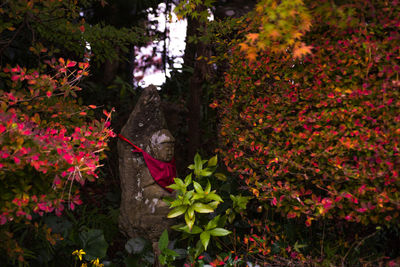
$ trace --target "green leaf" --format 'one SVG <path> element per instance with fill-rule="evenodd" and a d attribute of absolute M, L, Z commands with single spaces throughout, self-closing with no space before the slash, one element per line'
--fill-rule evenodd
<path fill-rule="evenodd" d="M 210 232 L 206 231 L 202 232 L 200 235 L 200 239 L 202 243 L 205 250 L 207 250 L 207 247 L 209 243 L 210 239 Z"/>
<path fill-rule="evenodd" d="M 215 217 L 210 221 L 209 221 L 206 227 L 205 226 L 205 230 L 209 230 L 217 227 L 220 216 L 219 215 Z"/>
<path fill-rule="evenodd" d="M 194 189 L 195 189 L 197 193 L 204 193 L 204 192 L 201 185 L 197 182 L 195 181 L 193 181 Z"/>
<path fill-rule="evenodd" d="M 234 220 L 236 216 L 236 214 L 232 212 L 233 213 L 228 214 L 228 219 L 229 223 L 232 223 Z"/>
<path fill-rule="evenodd" d="M 195 258 L 196 258 L 204 251 L 204 247 L 201 241 L 202 240 L 198 240 L 198 242 L 196 244 Z"/>
<path fill-rule="evenodd" d="M 190 174 L 186 176 L 185 181 L 186 182 L 184 182 L 186 187 L 189 186 L 192 181 L 192 173 L 190 173 Z"/>
<path fill-rule="evenodd" d="M 169 256 L 173 257 L 173 259 L 174 259 L 180 255 L 175 251 L 167 248 L 165 251 L 165 254 Z"/>
<path fill-rule="evenodd" d="M 198 234 L 202 232 L 203 232 L 202 228 L 198 227 L 200 226 L 194 225 L 193 225 L 192 229 L 188 229 L 190 228 L 186 225 L 179 228 L 179 230 L 180 230 L 190 234 Z"/>
<path fill-rule="evenodd" d="M 167 256 L 162 253 L 158 256 L 159 262 L 161 265 L 166 265 L 167 263 Z"/>
<path fill-rule="evenodd" d="M 211 194 L 206 194 L 205 197 L 207 200 L 212 200 L 220 202 L 223 202 L 222 198 L 218 195 L 214 193 L 209 193 Z"/>
<path fill-rule="evenodd" d="M 194 195 L 191 200 L 194 201 L 199 199 L 203 199 L 205 198 L 205 194 L 203 193 L 194 193 Z"/>
<path fill-rule="evenodd" d="M 221 173 L 215 173 L 214 176 L 218 179 L 222 181 L 226 181 L 227 179 L 226 175 Z"/>
<path fill-rule="evenodd" d="M 194 207 L 192 204 L 188 209 L 187 213 L 189 217 L 189 218 L 193 218 L 194 214 Z"/>
<path fill-rule="evenodd" d="M 174 190 L 181 190 L 181 187 L 176 184 L 172 184 L 166 187 Z"/>
<path fill-rule="evenodd" d="M 189 229 L 190 230 L 191 230 L 194 224 L 195 220 L 195 218 L 194 214 L 192 218 L 189 217 L 188 213 L 185 213 L 185 221 Z"/>
<path fill-rule="evenodd" d="M 205 177 L 211 176 L 213 173 L 213 171 L 211 171 L 208 169 L 202 169 L 204 170 L 200 170 L 199 175 Z"/>
<path fill-rule="evenodd" d="M 295 252 L 296 251 L 300 253 L 300 249 L 308 246 L 304 244 L 298 244 L 298 241 L 296 241 L 294 245 Z"/>
<path fill-rule="evenodd" d="M 206 194 L 209 194 L 211 190 L 211 184 L 209 180 L 207 181 L 207 185 L 204 191 Z"/>
<path fill-rule="evenodd" d="M 176 231 L 181 231 L 182 229 L 180 228 L 186 227 L 186 225 L 182 223 L 180 224 L 174 225 L 170 227 L 172 229 Z"/>
<path fill-rule="evenodd" d="M 207 204 L 208 205 L 215 210 L 218 206 L 220 203 L 219 201 L 213 201 Z"/>
<path fill-rule="evenodd" d="M 197 175 L 200 171 L 201 170 L 203 165 L 200 155 L 197 152 L 194 158 L 194 166 L 195 174 Z"/>
<path fill-rule="evenodd" d="M 170 203 L 170 208 L 172 208 L 180 206 L 183 204 L 184 204 L 182 199 L 178 199 L 174 200 L 174 201 Z"/>
<path fill-rule="evenodd" d="M 208 162 L 208 166 L 216 166 L 218 161 L 218 158 L 216 154 L 215 156 L 209 159 Z"/>
<path fill-rule="evenodd" d="M 93 260 L 97 258 L 102 258 L 106 256 L 108 245 L 104 237 L 103 230 L 97 229 L 90 229 L 90 230 L 82 232 L 79 235 L 80 239 L 81 239 L 84 251 L 86 252 L 85 259 L 89 260 Z"/>
<path fill-rule="evenodd" d="M 167 229 L 166 231 L 165 229 L 160 237 L 158 244 L 158 246 L 160 250 L 160 251 L 164 251 L 167 247 L 169 242 L 168 233 Z"/>
<path fill-rule="evenodd" d="M 215 228 L 209 231 L 210 235 L 215 236 L 225 236 L 230 234 L 232 232 L 222 228 Z"/>
<path fill-rule="evenodd" d="M 195 168 L 194 164 L 190 164 L 188 167 L 188 169 L 192 170 L 196 169 Z"/>
<path fill-rule="evenodd" d="M 186 192 L 183 198 L 183 204 L 185 204 L 189 205 L 193 203 L 193 199 L 192 198 L 194 194 L 195 194 L 193 190 L 189 190 L 191 191 Z"/>
<path fill-rule="evenodd" d="M 174 198 L 167 196 L 166 196 L 162 198 L 163 201 L 169 205 L 175 200 Z"/>
<path fill-rule="evenodd" d="M 181 215 L 185 213 L 188 207 L 186 206 L 188 205 L 181 205 L 183 206 L 179 206 L 170 211 L 168 215 L 166 216 L 169 218 L 173 218 Z"/>
<path fill-rule="evenodd" d="M 174 180 L 175 184 L 179 186 L 181 188 L 186 188 L 186 187 L 183 181 L 179 178 L 174 178 Z"/>
<path fill-rule="evenodd" d="M 210 206 L 206 204 L 200 203 L 194 203 L 193 206 L 195 211 L 199 213 L 210 213 L 214 211 L 214 209 Z"/>

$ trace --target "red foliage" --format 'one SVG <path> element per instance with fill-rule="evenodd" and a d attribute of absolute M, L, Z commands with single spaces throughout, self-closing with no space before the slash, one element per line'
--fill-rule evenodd
<path fill-rule="evenodd" d="M 329 18 L 321 15 L 328 4 L 312 4 L 310 9 L 314 17 L 313 27 L 305 38 L 305 42 L 313 47 L 312 54 L 301 59 L 293 59 L 289 54 L 277 55 L 267 51 L 258 55 L 255 61 L 249 63 L 238 46 L 231 49 L 230 68 L 225 77 L 225 87 L 231 94 L 222 96 L 213 106 L 218 106 L 221 120 L 220 139 L 223 143 L 219 150 L 229 171 L 237 174 L 247 184 L 249 189 L 261 201 L 275 207 L 288 218 L 305 217 L 307 225 L 318 218 L 325 217 L 363 223 L 398 224 L 400 205 L 399 194 L 400 174 L 400 85 L 399 76 L 400 27 L 399 5 L 383 1 L 352 1 L 331 11 Z M 347 16 L 340 18 L 334 16 L 338 10 Z"/>
<path fill-rule="evenodd" d="M 109 137 L 114 135 L 109 127 L 111 115 L 107 113 L 107 119 L 99 121 L 94 120 L 87 116 L 87 112 L 96 106 L 86 107 L 78 104 L 72 96 L 76 96 L 75 92 L 81 90 L 76 84 L 82 77 L 87 75 L 89 64 L 85 62 L 79 63 L 61 58 L 58 61 L 54 59 L 47 63 L 53 71 L 42 74 L 35 70 L 27 70 L 18 66 L 13 68 L 9 67 L 2 69 L 9 79 L 9 90 L 0 92 L 0 178 L 2 184 L 0 202 L 0 226 L 8 221 L 31 220 L 34 212 L 40 215 L 50 212 L 60 215 L 66 204 L 72 209 L 83 202 L 79 199 L 79 191 L 74 184 L 84 185 L 86 180 L 93 181 L 97 176 L 95 172 L 100 165 L 99 160 L 104 156 L 103 152 L 106 148 Z"/>

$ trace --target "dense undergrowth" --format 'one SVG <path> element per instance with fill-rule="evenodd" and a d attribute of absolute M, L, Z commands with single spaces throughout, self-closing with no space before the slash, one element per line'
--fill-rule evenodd
<path fill-rule="evenodd" d="M 216 55 L 206 59 L 214 67 L 205 84 L 203 133 L 209 144 L 217 147 L 218 156 L 205 160 L 198 155 L 187 169 L 180 165 L 180 176 L 171 187 L 177 192 L 176 198 L 167 200 L 171 207 L 170 218 L 178 217 L 179 223 L 159 238 L 160 257 L 156 260 L 150 243 L 142 238 L 128 239 L 120 233 L 118 226 L 120 193 L 114 135 L 110 127 L 110 97 L 118 92 L 121 99 L 120 113 L 129 113 L 129 102 L 139 94 L 120 76 L 109 86 L 88 81 L 76 84 L 89 75 L 89 60 L 82 36 L 93 42 L 94 62 L 119 58 L 109 46 L 119 42 L 125 52 L 130 44 L 140 39 L 133 31 L 91 26 L 79 17 L 80 7 L 61 1 L 13 1 L 0 7 L 0 14 L 8 13 L 0 32 L 13 46 L 5 45 L 2 49 L 0 112 L 0 258 L 1 266 L 151 266 L 157 261 L 167 266 L 400 266 L 399 239 L 400 106 L 399 83 L 400 36 L 399 3 L 395 1 L 276 1 L 262 0 L 247 17 L 209 23 L 206 34 L 192 40 L 207 43 Z M 165 97 L 172 101 L 187 93 L 183 81 L 178 91 L 168 90 Z M 41 22 L 54 18 L 59 18 L 54 31 L 43 28 Z M 103 44 L 96 41 L 97 31 L 100 36 L 119 35 Z M 95 93 L 108 90 L 94 99 L 96 105 L 83 104 Z M 114 125 L 117 131 L 123 123 L 124 115 L 119 114 Z M 185 139 L 185 128 L 179 126 L 177 138 Z M 194 5 L 182 6 L 187 14 L 199 1 L 188 1 Z M 84 58 L 80 63 L 64 56 Z M 211 145 L 201 149 L 211 154 Z M 215 101 L 208 107 L 211 96 Z"/>

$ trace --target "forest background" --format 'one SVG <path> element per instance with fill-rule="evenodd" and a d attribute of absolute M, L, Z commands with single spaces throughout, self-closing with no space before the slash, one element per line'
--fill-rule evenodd
<path fill-rule="evenodd" d="M 400 99 L 399 95 L 400 21 L 398 1 L 338 0 L 334 1 L 266 0 L 254 1 L 191 1 L 15 0 L 1 2 L 0 41 L 0 144 L 0 262 L 6 266 L 68 266 L 90 264 L 94 266 L 150 266 L 158 262 L 171 266 L 256 266 L 399 266 L 399 180 Z M 120 197 L 115 133 L 121 129 L 141 92 L 132 71 L 136 66 L 164 68 L 172 60 L 164 50 L 161 61 L 152 55 L 135 63 L 134 48 L 168 38 L 168 32 L 153 31 L 146 13 L 156 9 L 159 3 L 166 3 L 166 10 L 188 20 L 187 41 L 182 69 L 174 70 L 160 90 L 169 126 L 177 140 L 176 151 L 179 174 L 183 177 L 193 171 L 193 177 L 175 186 L 180 196 L 190 198 L 187 193 L 202 195 L 214 192 L 214 205 L 205 198 L 201 204 L 209 207 L 190 212 L 187 203 L 169 217 L 185 215 L 179 232 L 161 236 L 161 257 L 155 258 L 145 239 L 126 239 L 119 231 L 117 222 Z M 208 20 L 210 11 L 215 16 L 213 21 Z"/>

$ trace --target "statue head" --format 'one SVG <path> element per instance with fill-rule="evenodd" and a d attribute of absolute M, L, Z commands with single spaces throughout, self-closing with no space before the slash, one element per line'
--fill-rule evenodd
<path fill-rule="evenodd" d="M 157 131 L 151 136 L 150 141 L 150 151 L 152 156 L 156 159 L 157 159 L 161 161 L 168 162 L 172 160 L 174 155 L 174 148 L 175 140 L 171 133 L 166 129 L 162 129 L 162 130 Z"/>

